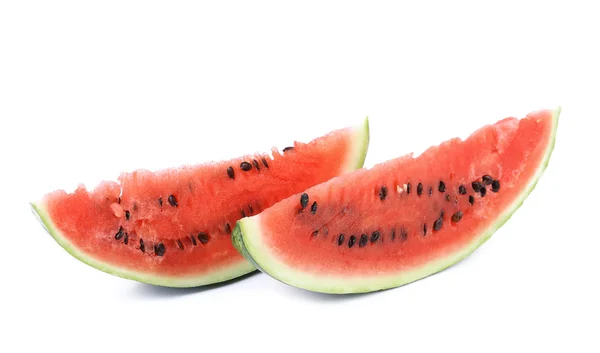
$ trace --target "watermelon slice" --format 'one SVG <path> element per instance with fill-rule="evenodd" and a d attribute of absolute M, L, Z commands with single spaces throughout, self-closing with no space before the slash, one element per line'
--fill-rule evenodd
<path fill-rule="evenodd" d="M 264 272 L 287 284 L 313 291 L 329 293 L 359 293 L 397 287 L 436 273 L 462 260 L 484 243 L 520 206 L 535 186 L 547 165 L 554 146 L 560 108 L 533 112 L 523 119 L 507 118 L 481 128 L 463 141 L 456 138 L 430 148 L 416 158 L 411 154 L 377 165 L 370 169 L 363 169 L 337 177 L 283 200 L 260 214 L 240 220 L 235 227 L 233 240 L 237 249 Z"/>
<path fill-rule="evenodd" d="M 120 277 L 162 286 L 189 287 L 221 282 L 247 274 L 256 269 L 238 253 L 231 242 L 231 230 L 238 219 L 258 213 L 279 201 L 314 185 L 363 166 L 369 144 L 369 124 L 367 118 L 361 124 L 333 131 L 307 143 L 296 142 L 281 152 L 274 148 L 271 154 L 255 154 L 229 160 L 155 171 L 139 170 L 121 174 L 119 182 L 105 181 L 90 192 L 81 184 L 72 194 L 61 190 L 52 192 L 32 204 L 34 213 L 57 242 L 74 257 L 95 268 Z"/>

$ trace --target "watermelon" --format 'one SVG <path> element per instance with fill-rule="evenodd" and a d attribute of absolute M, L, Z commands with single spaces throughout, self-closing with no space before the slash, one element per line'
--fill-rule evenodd
<path fill-rule="evenodd" d="M 142 169 L 120 174 L 118 181 L 103 181 L 91 191 L 81 184 L 71 194 L 61 190 L 52 191 L 31 204 L 34 213 L 59 245 L 74 257 L 99 270 L 124 278 L 161 286 L 180 287 L 192 287 L 221 282 L 252 272 L 256 268 L 233 247 L 230 232 L 238 219 L 258 213 L 279 201 L 314 185 L 363 166 L 369 143 L 369 126 L 368 118 L 359 124 L 332 131 L 307 143 L 297 142 L 281 151 L 275 148 L 269 153 L 258 153 L 228 160 L 152 171 Z"/>
<path fill-rule="evenodd" d="M 239 220 L 234 230 L 233 241 L 237 249 L 258 268 L 281 282 L 311 291 L 327 293 L 362 293 L 398 287 L 436 273 L 459 262 L 483 244 L 520 206 L 533 189 L 547 166 L 554 147 L 560 109 L 533 111 L 522 119 L 510 117 L 482 127 L 463 140 L 455 138 L 429 148 L 419 156 L 407 155 L 336 177 L 283 200 L 259 214 Z"/>

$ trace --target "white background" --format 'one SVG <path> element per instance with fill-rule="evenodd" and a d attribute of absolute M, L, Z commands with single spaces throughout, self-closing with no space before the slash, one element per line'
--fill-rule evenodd
<path fill-rule="evenodd" d="M 257 0 L 244 2 L 156 1 L 3 1 L 0 6 L 0 153 L 2 173 L 0 284 L 0 339 L 4 352 L 39 351 L 82 352 L 100 351 L 215 352 L 240 350 L 266 352 L 416 351 L 523 352 L 598 352 L 600 241 L 598 195 L 598 126 L 600 94 L 599 11 L 583 2 L 473 1 L 266 2 Z M 115 179 L 121 171 L 159 168 L 221 159 L 287 145 L 295 139 L 305 141 L 370 116 L 371 142 L 366 166 L 428 147 L 455 136 L 465 137 L 478 127 L 505 117 L 558 106 L 563 107 L 555 152 L 540 183 L 515 216 L 472 256 L 447 271 L 401 288 L 368 295 L 339 297 L 314 294 L 289 287 L 260 274 L 223 286 L 186 290 L 160 288 L 112 277 L 79 262 L 62 250 L 34 219 L 26 203 L 58 188 L 74 189 L 80 181 L 91 187 L 101 179 Z"/>

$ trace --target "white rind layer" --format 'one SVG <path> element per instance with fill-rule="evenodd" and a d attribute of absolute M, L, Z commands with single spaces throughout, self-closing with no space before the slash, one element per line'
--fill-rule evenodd
<path fill-rule="evenodd" d="M 363 122 L 353 127 L 352 147 L 349 152 L 346 158 L 346 161 L 343 165 L 341 174 L 347 173 L 362 168 L 364 165 L 370 141 L 370 130 L 368 116 Z"/>

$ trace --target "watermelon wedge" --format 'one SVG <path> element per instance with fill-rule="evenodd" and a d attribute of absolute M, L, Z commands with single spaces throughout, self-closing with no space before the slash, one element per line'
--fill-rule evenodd
<path fill-rule="evenodd" d="M 59 190 L 49 193 L 36 202 L 31 203 L 34 213 L 57 242 L 74 257 L 95 268 L 120 277 L 157 285 L 176 287 L 191 287 L 221 282 L 247 274 L 255 269 L 233 246 L 230 232 L 238 219 L 258 213 L 283 199 L 334 177 L 362 167 L 367 153 L 369 141 L 369 125 L 366 119 L 360 124 L 333 131 L 306 143 L 297 142 L 281 151 L 273 148 L 271 154 L 255 154 L 229 160 L 155 171 L 139 170 L 121 174 L 118 181 L 105 181 L 89 192 L 82 184 L 72 193 Z"/>
<path fill-rule="evenodd" d="M 464 140 L 456 138 L 430 148 L 416 158 L 411 154 L 379 164 L 370 169 L 363 169 L 337 177 L 281 201 L 260 214 L 240 220 L 234 230 L 233 240 L 236 248 L 265 273 L 287 284 L 312 291 L 328 293 L 353 293 L 368 292 L 401 286 L 438 272 L 462 260 L 484 243 L 520 206 L 533 189 L 547 166 L 554 147 L 560 109 L 531 112 L 524 119 L 507 118 L 481 128 Z"/>

